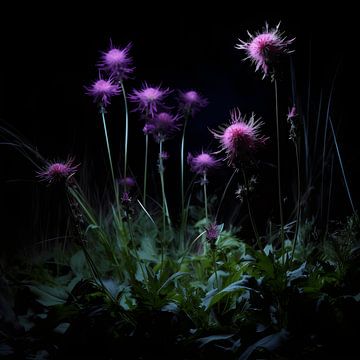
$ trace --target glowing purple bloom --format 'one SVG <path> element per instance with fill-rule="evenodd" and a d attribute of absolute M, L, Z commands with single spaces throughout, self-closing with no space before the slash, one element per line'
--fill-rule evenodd
<path fill-rule="evenodd" d="M 119 94 L 120 92 L 120 88 L 110 79 L 107 80 L 99 79 L 89 87 L 86 88 L 87 92 L 88 95 L 93 96 L 94 100 L 94 102 L 97 102 L 100 106 L 105 107 L 110 104 L 110 99 L 114 96 Z"/>
<path fill-rule="evenodd" d="M 136 184 L 136 182 L 134 178 L 130 177 L 126 177 L 121 179 L 120 178 L 119 183 L 122 185 L 129 188 L 134 187 Z"/>
<path fill-rule="evenodd" d="M 287 117 L 287 120 L 289 120 L 293 119 L 298 115 L 296 109 L 296 107 L 294 106 L 290 109 L 289 109 Z"/>
<path fill-rule="evenodd" d="M 37 173 L 37 177 L 42 181 L 45 181 L 49 183 L 54 183 L 64 181 L 75 174 L 79 166 L 80 165 L 74 165 L 74 161 L 71 157 L 65 162 L 52 162 L 54 163 L 49 162 L 44 169 Z"/>
<path fill-rule="evenodd" d="M 152 133 L 157 141 L 166 139 L 170 136 L 176 131 L 179 130 L 179 126 L 178 122 L 180 118 L 179 115 L 173 115 L 169 113 L 165 112 L 161 112 L 161 113 L 155 115 L 150 121 L 154 128 L 152 132 Z"/>
<path fill-rule="evenodd" d="M 280 23 L 274 28 L 269 30 L 268 24 L 266 24 L 264 30 L 252 36 L 248 31 L 250 38 L 249 42 L 246 42 L 239 39 L 240 43 L 235 46 L 235 48 L 245 51 L 247 55 L 246 59 L 250 59 L 255 64 L 257 72 L 261 68 L 265 77 L 269 72 L 269 66 L 273 64 L 276 58 L 277 58 L 281 55 L 287 54 L 292 52 L 287 48 L 295 39 L 287 39 L 279 30 Z"/>
<path fill-rule="evenodd" d="M 107 52 L 102 52 L 100 61 L 99 65 L 100 69 L 101 69 L 109 73 L 112 79 L 116 79 L 118 81 L 122 81 L 128 78 L 130 74 L 135 70 L 131 67 L 132 63 L 132 59 L 129 55 L 130 47 L 131 49 L 131 44 L 129 44 L 124 48 L 118 48 L 111 45 L 110 48 Z"/>
<path fill-rule="evenodd" d="M 206 107 L 208 105 L 208 101 L 197 92 L 193 90 L 189 90 L 191 91 L 184 92 L 180 92 L 179 97 L 179 108 L 181 112 L 191 114 L 192 116 L 202 108 Z"/>
<path fill-rule="evenodd" d="M 167 88 L 161 88 L 160 86 L 156 87 L 150 87 L 145 83 L 140 90 L 134 90 L 132 94 L 129 96 L 129 100 L 137 104 L 137 110 L 153 117 L 155 113 L 157 113 L 158 109 L 164 105 L 163 102 L 167 95 L 168 95 L 172 92 Z"/>
<path fill-rule="evenodd" d="M 241 116 L 240 110 L 235 108 L 230 114 L 231 118 L 230 124 L 219 128 L 221 129 L 217 131 L 210 130 L 216 139 L 220 140 L 220 151 L 224 151 L 229 165 L 237 166 L 239 161 L 247 160 L 252 153 L 257 150 L 260 145 L 265 143 L 268 138 L 260 135 L 260 127 L 264 124 L 260 121 L 255 119 L 254 114 L 252 114 L 251 118 L 248 120 Z"/>
<path fill-rule="evenodd" d="M 219 160 L 218 160 L 213 156 L 211 154 L 203 152 L 195 156 L 189 153 L 187 159 L 188 164 L 190 165 L 191 171 L 192 171 L 198 174 L 202 174 L 219 166 Z"/>
<path fill-rule="evenodd" d="M 154 125 L 150 123 L 146 123 L 143 129 L 144 134 L 146 135 L 153 134 L 155 129 L 155 125 Z"/>

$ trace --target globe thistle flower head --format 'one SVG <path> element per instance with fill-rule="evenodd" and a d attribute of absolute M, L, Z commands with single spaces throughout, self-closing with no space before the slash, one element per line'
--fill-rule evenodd
<path fill-rule="evenodd" d="M 195 113 L 196 113 L 202 108 L 206 107 L 208 104 L 208 100 L 202 96 L 197 92 L 193 90 L 192 90 L 184 92 L 180 92 L 179 97 L 179 110 L 183 113 L 188 113 L 192 115 L 193 117 Z"/>
<path fill-rule="evenodd" d="M 239 109 L 236 108 L 230 112 L 231 118 L 230 124 L 222 127 L 218 131 L 210 130 L 214 137 L 220 141 L 220 151 L 224 151 L 229 165 L 236 167 L 238 167 L 239 162 L 249 160 L 251 154 L 257 150 L 259 146 L 265 143 L 268 139 L 260 134 L 260 129 L 263 124 L 261 121 L 255 119 L 254 113 L 248 121 L 240 113 Z"/>
<path fill-rule="evenodd" d="M 120 89 L 118 85 L 114 84 L 112 79 L 104 80 L 105 79 L 100 79 L 96 81 L 91 85 L 92 86 L 86 88 L 87 92 L 87 94 L 93 97 L 94 98 L 94 102 L 98 103 L 101 107 L 105 107 L 110 104 L 110 99 L 114 96 L 118 95 L 120 93 Z"/>
<path fill-rule="evenodd" d="M 126 177 L 119 180 L 120 185 L 121 185 L 128 188 L 134 187 L 136 184 L 136 182 L 134 178 L 130 177 Z"/>
<path fill-rule="evenodd" d="M 200 174 L 206 173 L 210 170 L 217 168 L 219 165 L 219 160 L 217 160 L 214 156 L 209 153 L 203 152 L 199 154 L 194 156 L 190 153 L 188 154 L 187 161 L 190 166 L 191 171 Z"/>
<path fill-rule="evenodd" d="M 109 73 L 112 78 L 117 81 L 122 81 L 128 78 L 129 76 L 134 70 L 132 66 L 132 59 L 129 54 L 131 44 L 129 44 L 123 48 L 114 47 L 111 43 L 109 50 L 105 52 L 102 52 L 100 61 L 99 68 Z"/>
<path fill-rule="evenodd" d="M 79 165 L 74 165 L 74 161 L 71 157 L 65 162 L 51 162 L 47 163 L 43 170 L 42 170 L 37 173 L 37 177 L 42 181 L 48 182 L 49 184 L 54 183 L 65 181 L 76 173 Z"/>
<path fill-rule="evenodd" d="M 248 32 L 250 38 L 248 42 L 239 39 L 240 43 L 235 46 L 236 49 L 244 50 L 248 56 L 245 58 L 250 60 L 254 63 L 257 72 L 260 68 L 263 73 L 263 78 L 265 78 L 269 73 L 270 66 L 274 65 L 275 60 L 282 55 L 293 52 L 287 48 L 295 39 L 287 39 L 279 29 L 280 23 L 274 28 L 270 29 L 267 23 L 263 31 L 253 35 Z"/>
<path fill-rule="evenodd" d="M 129 97 L 130 101 L 134 102 L 137 106 L 136 110 L 151 116 L 152 118 L 158 111 L 158 109 L 164 107 L 164 99 L 172 92 L 168 88 L 154 87 L 149 86 L 145 83 L 140 90 L 134 90 L 132 94 L 131 93 Z"/>
<path fill-rule="evenodd" d="M 151 119 L 151 123 L 154 127 L 152 131 L 156 141 L 165 140 L 169 138 L 175 132 L 179 129 L 179 124 L 178 122 L 180 118 L 179 114 L 173 115 L 167 112 L 162 112 L 157 114 Z"/>

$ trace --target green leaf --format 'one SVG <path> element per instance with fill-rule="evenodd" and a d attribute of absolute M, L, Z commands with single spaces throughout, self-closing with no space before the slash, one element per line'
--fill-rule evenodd
<path fill-rule="evenodd" d="M 171 283 L 171 282 L 188 275 L 190 275 L 190 273 L 186 272 L 176 272 L 167 279 L 160 288 L 159 287 L 158 293 L 161 293 L 159 292 Z"/>
<path fill-rule="evenodd" d="M 231 338 L 235 334 L 229 334 L 227 335 L 213 335 L 197 339 L 196 341 L 200 343 L 199 347 L 201 348 L 202 347 L 212 342 L 217 341 L 226 340 Z"/>
<path fill-rule="evenodd" d="M 35 286 L 31 285 L 28 285 L 28 287 L 36 296 L 37 294 L 37 301 L 41 304 L 45 306 L 52 306 L 56 305 L 63 304 L 65 303 L 68 297 L 68 293 L 65 288 L 59 287 L 51 287 L 43 285 L 39 285 Z"/>
<path fill-rule="evenodd" d="M 282 329 L 282 330 L 276 333 L 267 336 L 259 340 L 252 345 L 247 348 L 244 353 L 240 356 L 239 360 L 246 360 L 250 358 L 250 357 L 254 352 L 255 351 L 260 348 L 266 349 L 267 351 L 272 352 L 280 347 L 283 343 L 287 341 L 289 337 L 289 333 L 286 330 Z"/>

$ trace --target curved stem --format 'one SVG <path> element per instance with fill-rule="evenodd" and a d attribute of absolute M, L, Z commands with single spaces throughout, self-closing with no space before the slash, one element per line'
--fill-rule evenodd
<path fill-rule="evenodd" d="M 277 166 L 278 188 L 278 199 L 279 203 L 280 223 L 280 235 L 282 251 L 282 252 L 284 256 L 284 231 L 283 210 L 282 206 L 281 183 L 281 170 L 280 147 L 280 141 L 279 120 L 278 97 L 277 79 L 274 79 L 275 101 L 276 122 L 277 142 Z M 283 257 L 283 261 L 285 261 L 285 257 Z"/>
<path fill-rule="evenodd" d="M 144 176 L 143 195 L 143 202 L 144 208 L 146 208 L 146 204 L 147 186 L 147 176 L 148 160 L 148 156 L 149 140 L 149 136 L 147 133 L 145 136 L 145 150 L 144 169 Z"/>
<path fill-rule="evenodd" d="M 128 149 L 128 139 L 129 127 L 129 123 L 128 108 L 126 94 L 124 85 L 122 81 L 120 81 L 120 83 L 123 95 L 125 111 L 125 136 L 124 155 L 124 172 L 123 177 L 126 178 L 127 176 L 127 169 Z M 126 181 L 124 181 L 124 186 L 126 192 Z"/>

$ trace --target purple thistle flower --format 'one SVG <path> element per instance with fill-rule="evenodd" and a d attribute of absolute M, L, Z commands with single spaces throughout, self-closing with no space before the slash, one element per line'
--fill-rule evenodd
<path fill-rule="evenodd" d="M 154 125 L 150 123 L 146 123 L 143 129 L 144 134 L 146 135 L 153 134 L 153 133 L 155 129 L 155 125 Z"/>
<path fill-rule="evenodd" d="M 120 178 L 119 183 L 123 186 L 125 186 L 129 188 L 134 187 L 136 184 L 136 182 L 134 178 L 130 177 L 126 177 L 121 179 Z"/>
<path fill-rule="evenodd" d="M 132 44 L 128 44 L 125 48 L 120 48 L 114 47 L 111 43 L 109 50 L 101 53 L 101 59 L 99 64 L 99 68 L 109 73 L 112 79 L 120 82 L 128 78 L 130 74 L 135 70 L 131 67 L 132 63 L 132 58 L 128 55 Z"/>
<path fill-rule="evenodd" d="M 129 192 L 126 192 L 126 191 L 122 193 L 121 199 L 121 203 L 126 206 L 127 205 L 129 205 L 131 203 L 132 199 L 130 196 Z"/>
<path fill-rule="evenodd" d="M 37 172 L 37 176 L 41 181 L 45 181 L 49 183 L 55 183 L 63 181 L 74 175 L 78 169 L 79 165 L 74 165 L 74 159 L 70 158 L 65 162 L 51 162 L 47 163 L 43 170 Z"/>
<path fill-rule="evenodd" d="M 162 160 L 168 160 L 170 156 L 168 152 L 166 151 L 162 151 L 160 155 Z"/>
<path fill-rule="evenodd" d="M 172 92 L 168 88 L 154 87 L 149 86 L 145 83 L 140 90 L 134 90 L 132 94 L 130 94 L 129 99 L 133 102 L 137 104 L 137 110 L 153 117 L 160 107 L 163 106 L 163 102 L 167 95 L 168 95 Z"/>
<path fill-rule="evenodd" d="M 88 95 L 93 96 L 94 100 L 94 102 L 97 102 L 100 106 L 105 107 L 110 104 L 110 99 L 114 96 L 119 94 L 120 93 L 120 89 L 117 85 L 113 83 L 112 79 L 105 80 L 103 79 L 99 79 L 90 86 L 91 87 L 86 87 L 87 93 Z"/>
<path fill-rule="evenodd" d="M 215 159 L 215 157 L 208 153 L 203 152 L 199 154 L 195 156 L 194 156 L 190 153 L 188 154 L 187 161 L 190 166 L 191 170 L 192 171 L 198 174 L 202 174 L 219 166 L 219 160 Z"/>
<path fill-rule="evenodd" d="M 268 138 L 260 135 L 260 128 L 264 123 L 255 119 L 254 114 L 251 117 L 247 122 L 241 115 L 240 110 L 235 108 L 234 110 L 230 112 L 231 118 L 230 124 L 222 127 L 217 131 L 210 130 L 214 137 L 220 141 L 220 151 L 224 151 L 226 154 L 226 159 L 229 165 L 238 166 L 238 162 L 241 161 L 247 160 L 250 154 L 257 150 L 258 146 L 266 142 Z"/>
<path fill-rule="evenodd" d="M 222 229 L 222 226 L 215 223 L 210 223 L 205 229 L 206 233 L 205 231 L 206 238 L 210 244 L 213 249 L 215 246 L 215 244 L 219 237 Z"/>
<path fill-rule="evenodd" d="M 179 130 L 179 126 L 178 122 L 180 118 L 179 114 L 173 115 L 169 113 L 165 112 L 160 113 L 155 115 L 149 122 L 154 126 L 152 133 L 154 136 L 156 141 L 165 140 L 172 135 L 175 131 Z"/>
<path fill-rule="evenodd" d="M 294 107 L 293 105 L 292 108 L 288 110 L 287 120 L 289 121 L 289 120 L 293 119 L 298 115 L 296 109 L 295 105 Z"/>
<path fill-rule="evenodd" d="M 208 104 L 208 100 L 200 95 L 199 93 L 193 90 L 189 90 L 191 91 L 184 92 L 180 91 L 179 96 L 179 107 L 180 111 L 186 114 L 187 113 L 191 114 L 192 116 L 202 108 L 206 107 Z"/>
<path fill-rule="evenodd" d="M 263 79 L 269 72 L 269 66 L 273 64 L 275 59 L 281 55 L 287 54 L 292 52 L 287 47 L 296 39 L 287 39 L 279 30 L 280 22 L 275 28 L 269 29 L 268 24 L 266 24 L 264 30 L 253 35 L 248 32 L 250 39 L 248 43 L 239 39 L 240 43 L 235 46 L 236 49 L 244 50 L 247 55 L 246 59 L 250 59 L 256 66 L 256 72 L 260 69 L 263 71 Z"/>

